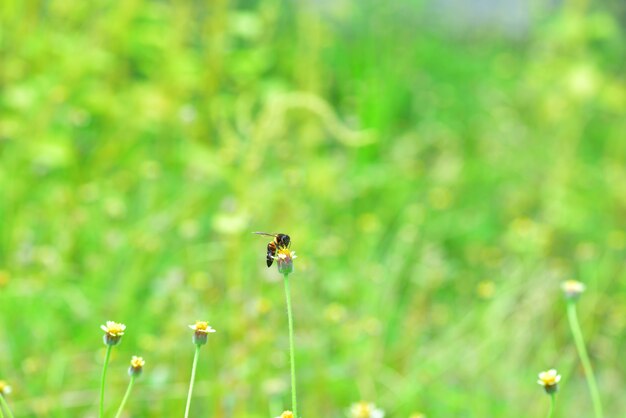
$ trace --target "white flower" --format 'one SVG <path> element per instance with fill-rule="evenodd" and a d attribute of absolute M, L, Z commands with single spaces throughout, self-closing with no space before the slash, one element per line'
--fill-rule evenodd
<path fill-rule="evenodd" d="M 574 280 L 568 280 L 561 283 L 561 288 L 565 295 L 569 299 L 575 299 L 584 292 L 586 288 L 584 284 L 578 281 Z"/>
<path fill-rule="evenodd" d="M 107 321 L 105 325 L 101 325 L 101 329 L 105 332 L 104 338 L 104 344 L 112 346 L 118 344 L 124 334 L 126 327 L 124 324 L 113 322 L 115 321 Z"/>
<path fill-rule="evenodd" d="M 126 327 L 124 324 L 113 322 L 115 321 L 108 321 L 107 320 L 106 325 L 101 325 L 101 329 L 106 333 L 112 337 L 120 337 L 125 334 L 124 333 Z"/>
<path fill-rule="evenodd" d="M 385 414 L 383 410 L 376 407 L 375 404 L 362 401 L 352 405 L 350 408 L 349 415 L 350 418 L 383 418 Z"/>
<path fill-rule="evenodd" d="M 557 373 L 556 369 L 550 369 L 550 370 L 539 373 L 538 378 L 539 378 L 537 382 L 539 385 L 543 386 L 547 394 L 552 394 L 558 390 L 558 384 L 561 380 L 561 376 Z"/>
<path fill-rule="evenodd" d="M 216 332 L 212 327 L 208 325 L 208 322 L 204 321 L 196 321 L 196 323 L 192 325 L 188 325 L 190 329 L 195 330 L 192 339 L 193 343 L 197 345 L 203 345 L 207 343 L 208 339 L 208 334 Z"/>
<path fill-rule="evenodd" d="M 10 385 L 8 385 L 8 383 L 2 380 L 0 380 L 0 395 L 7 395 L 11 393 L 12 391 L 12 389 Z"/>
<path fill-rule="evenodd" d="M 189 328 L 194 330 L 197 333 L 203 333 L 205 334 L 212 333 L 216 332 L 212 327 L 208 325 L 208 322 L 204 321 L 196 321 L 196 323 L 192 325 L 189 325 Z"/>
<path fill-rule="evenodd" d="M 279 273 L 284 274 L 288 274 L 292 273 L 294 269 L 293 264 L 293 260 L 297 258 L 295 251 L 291 251 L 287 246 L 282 248 L 278 249 L 277 255 L 273 257 L 277 262 Z"/>

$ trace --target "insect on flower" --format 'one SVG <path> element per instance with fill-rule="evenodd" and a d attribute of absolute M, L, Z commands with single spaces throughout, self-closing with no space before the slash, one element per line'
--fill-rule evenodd
<path fill-rule="evenodd" d="M 274 234 L 262 232 L 254 232 L 255 234 L 269 236 L 273 237 L 273 240 L 267 244 L 267 248 L 266 263 L 268 268 L 271 267 L 276 256 L 277 251 L 281 249 L 288 248 L 291 242 L 289 235 L 281 233 Z"/>

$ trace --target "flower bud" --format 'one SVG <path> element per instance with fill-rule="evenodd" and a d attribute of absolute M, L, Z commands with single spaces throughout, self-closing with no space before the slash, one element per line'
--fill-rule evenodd
<path fill-rule="evenodd" d="M 142 373 L 145 362 L 143 358 L 137 356 L 133 356 L 130 362 L 129 373 L 130 376 L 138 376 Z"/>

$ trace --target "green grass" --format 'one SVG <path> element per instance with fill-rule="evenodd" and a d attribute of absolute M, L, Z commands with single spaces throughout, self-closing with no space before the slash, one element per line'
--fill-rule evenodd
<path fill-rule="evenodd" d="M 96 413 L 103 348 L 99 326 L 109 319 L 127 324 L 127 334 L 113 353 L 107 377 L 107 411 L 113 415 L 126 388 L 128 359 L 135 354 L 146 358 L 146 368 L 125 409 L 129 416 L 182 416 L 193 353 L 188 324 L 204 318 L 216 329 L 199 362 L 191 416 L 273 418 L 290 405 L 288 343 L 283 290 L 278 273 L 265 267 L 265 241 L 250 231 L 288 232 L 299 257 L 291 280 L 297 352 L 299 413 L 304 417 L 342 417 L 350 404 L 361 399 L 375 402 L 395 418 L 422 411 L 429 417 L 545 417 L 548 401 L 535 381 L 538 372 L 555 366 L 563 376 L 555 417 L 591 415 L 592 407 L 568 328 L 559 282 L 572 277 L 588 284 L 577 309 L 608 417 L 626 411 L 624 368 L 626 205 L 626 86 L 622 68 L 626 39 L 616 20 L 606 11 L 565 9 L 538 23 L 523 41 L 486 33 L 452 33 L 432 28 L 421 14 L 400 2 L 389 8 L 360 1 L 345 9 L 323 12 L 312 6 L 275 1 L 211 2 L 211 8 L 196 2 L 12 2 L 0 5 L 0 378 L 14 386 L 9 401 L 16 416 L 62 418 Z"/>

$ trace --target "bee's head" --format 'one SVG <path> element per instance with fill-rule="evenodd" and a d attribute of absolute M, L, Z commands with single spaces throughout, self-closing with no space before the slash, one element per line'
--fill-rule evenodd
<path fill-rule="evenodd" d="M 277 242 L 279 247 L 288 247 L 290 244 L 290 238 L 288 235 L 284 234 L 280 234 L 275 238 L 277 238 Z"/>

